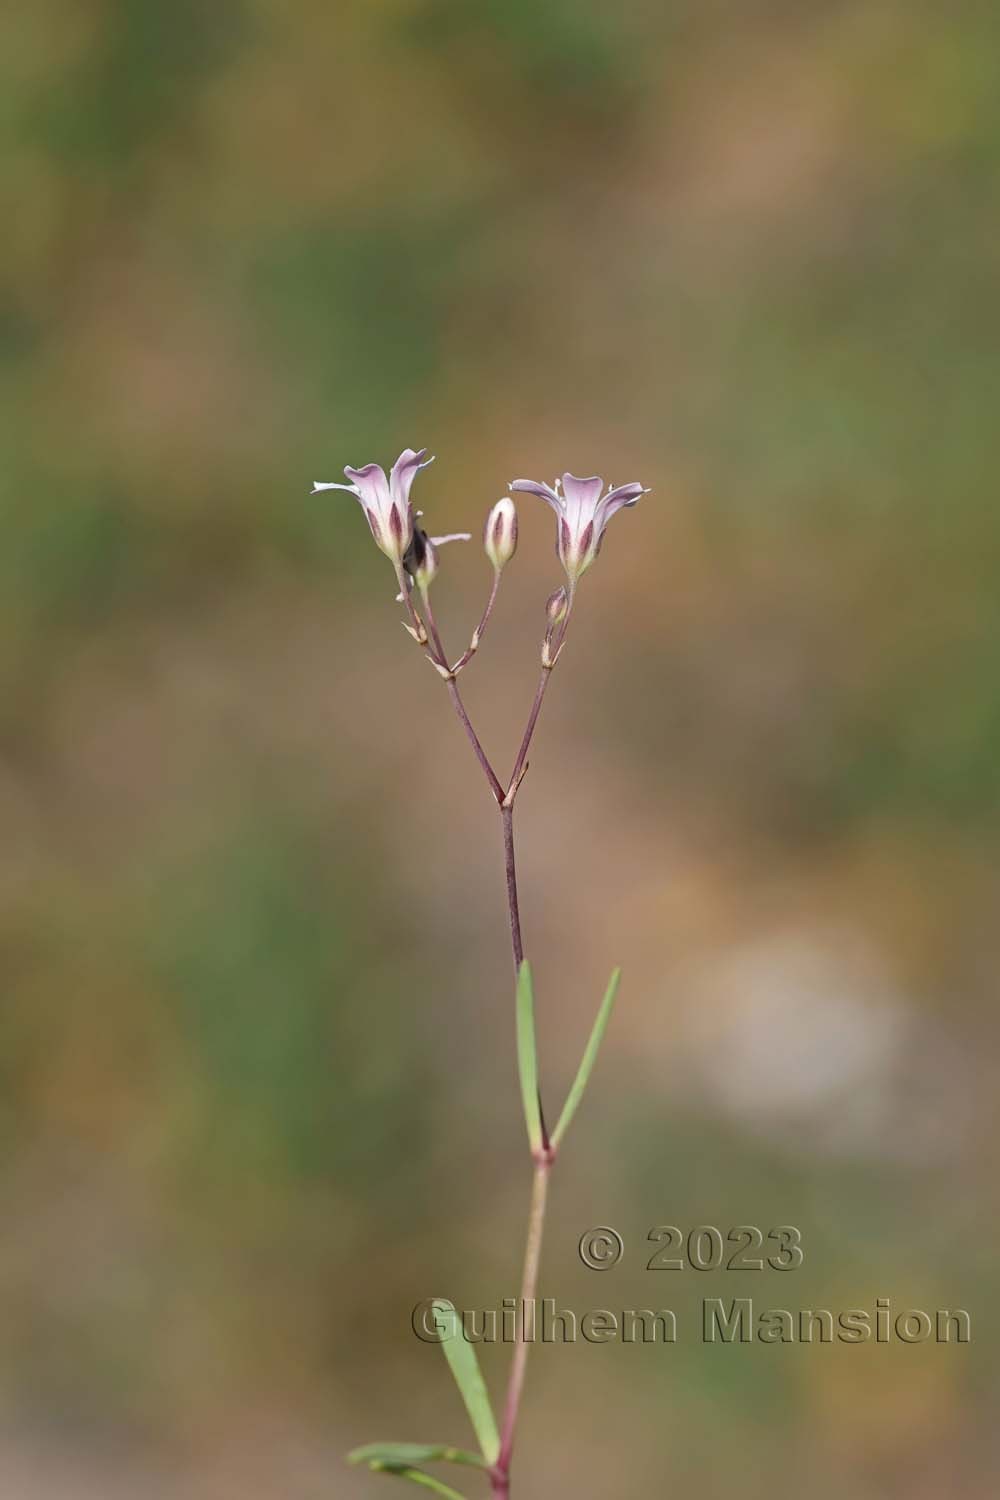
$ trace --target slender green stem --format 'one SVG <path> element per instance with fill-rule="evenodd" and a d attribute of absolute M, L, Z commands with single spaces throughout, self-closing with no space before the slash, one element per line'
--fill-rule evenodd
<path fill-rule="evenodd" d="M 530 1345 L 527 1338 L 526 1321 L 529 1315 L 534 1320 L 545 1218 L 551 1159 L 547 1154 L 536 1162 L 528 1224 L 517 1326 L 517 1333 L 508 1385 L 501 1435 L 500 1453 L 491 1475 L 493 1497 L 506 1499 L 510 1491 L 510 1467 Z"/>

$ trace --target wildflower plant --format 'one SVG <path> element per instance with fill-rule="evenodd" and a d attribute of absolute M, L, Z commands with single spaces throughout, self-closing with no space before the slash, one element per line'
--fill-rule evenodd
<path fill-rule="evenodd" d="M 514 808 L 548 683 L 565 645 L 580 579 L 597 558 L 607 525 L 619 509 L 634 506 L 646 491 L 637 482 L 605 490 L 603 479 L 564 475 L 551 486 L 527 479 L 514 480 L 511 492 L 535 494 L 551 506 L 557 518 L 556 551 L 567 579 L 545 601 L 540 675 L 513 768 L 505 781 L 497 774 L 467 713 L 458 680 L 476 654 L 492 616 L 504 570 L 515 555 L 518 539 L 517 511 L 509 494 L 496 502 L 486 518 L 482 544 L 493 571 L 490 591 L 480 619 L 463 653 L 452 661 L 445 649 L 431 603 L 430 590 L 438 571 L 438 549 L 446 542 L 471 539 L 468 533 L 431 538 L 421 524 L 422 513 L 411 508 L 410 491 L 416 477 L 431 461 L 424 450 L 405 449 L 387 475 L 377 463 L 344 470 L 348 484 L 314 484 L 313 494 L 330 489 L 348 490 L 360 501 L 376 543 L 393 566 L 401 602 L 408 613 L 405 628 L 440 676 L 497 805 L 502 827 L 510 933 L 515 975 L 515 1009 L 518 1069 L 533 1177 L 516 1332 L 502 1414 L 498 1424 L 473 1346 L 465 1339 L 455 1307 L 443 1298 L 435 1303 L 436 1324 L 448 1364 L 464 1402 L 478 1443 L 478 1452 L 439 1444 L 373 1443 L 352 1451 L 348 1460 L 412 1482 L 452 1500 L 463 1500 L 461 1493 L 425 1469 L 426 1464 L 465 1466 L 480 1470 L 489 1481 L 493 1497 L 510 1497 L 511 1465 L 529 1350 L 526 1311 L 536 1299 L 550 1174 L 588 1082 L 615 1001 L 620 971 L 612 974 L 575 1079 L 553 1129 L 549 1129 L 541 1098 L 534 1020 L 534 994 L 531 969 L 523 953 L 514 845 Z"/>

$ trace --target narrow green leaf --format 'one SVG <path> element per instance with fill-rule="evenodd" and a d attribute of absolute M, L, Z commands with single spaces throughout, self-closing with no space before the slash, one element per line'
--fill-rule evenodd
<path fill-rule="evenodd" d="M 371 1465 L 376 1463 L 385 1468 L 415 1466 L 422 1463 L 435 1462 L 462 1464 L 484 1468 L 488 1466 L 480 1455 L 448 1445 L 378 1442 L 359 1447 L 348 1454 L 348 1462 L 352 1464 L 367 1463 Z"/>
<path fill-rule="evenodd" d="M 454 1305 L 445 1299 L 435 1299 L 434 1307 L 444 1323 L 442 1331 L 442 1346 L 451 1371 L 461 1394 L 487 1466 L 493 1466 L 499 1454 L 500 1440 L 488 1392 L 482 1376 L 474 1347 L 466 1338 Z"/>
<path fill-rule="evenodd" d="M 517 1049 L 522 1098 L 529 1142 L 532 1152 L 536 1154 L 542 1149 L 543 1140 L 538 1085 L 537 1053 L 535 1036 L 533 983 L 530 964 L 523 960 L 518 973 L 516 1000 Z"/>
<path fill-rule="evenodd" d="M 368 1466 L 375 1472 L 382 1472 L 405 1479 L 431 1490 L 449 1500 L 467 1500 L 464 1496 L 435 1477 L 417 1468 L 387 1464 L 372 1460 Z"/>
<path fill-rule="evenodd" d="M 552 1136 L 552 1147 L 558 1147 L 579 1105 L 597 1057 L 616 997 L 621 974 L 620 968 L 616 968 L 612 974 L 578 1071 Z"/>

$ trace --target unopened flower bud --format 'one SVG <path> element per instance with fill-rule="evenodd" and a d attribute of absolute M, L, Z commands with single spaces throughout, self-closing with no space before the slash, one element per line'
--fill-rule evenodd
<path fill-rule="evenodd" d="M 466 541 L 471 540 L 470 533 L 456 533 L 431 537 L 418 525 L 414 525 L 411 542 L 402 560 L 403 569 L 416 584 L 424 595 L 438 572 L 438 547 L 457 540 Z"/>
<path fill-rule="evenodd" d="M 484 547 L 488 558 L 497 572 L 501 571 L 512 558 L 516 550 L 518 534 L 518 525 L 516 509 L 510 497 L 502 497 L 490 510 L 484 529 Z"/>
<path fill-rule="evenodd" d="M 566 615 L 568 602 L 567 593 L 565 587 L 560 587 L 551 594 L 546 602 L 546 614 L 548 625 L 550 630 L 562 622 Z"/>
<path fill-rule="evenodd" d="M 419 526 L 415 526 L 411 543 L 403 560 L 403 567 L 422 592 L 426 592 L 437 573 L 438 563 L 436 548 L 426 532 Z"/>

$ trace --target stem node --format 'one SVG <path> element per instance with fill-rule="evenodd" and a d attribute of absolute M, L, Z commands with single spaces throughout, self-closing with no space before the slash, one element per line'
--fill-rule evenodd
<path fill-rule="evenodd" d="M 502 808 L 512 808 L 521 783 L 529 767 L 529 762 L 526 761 L 509 787 L 501 804 Z"/>

